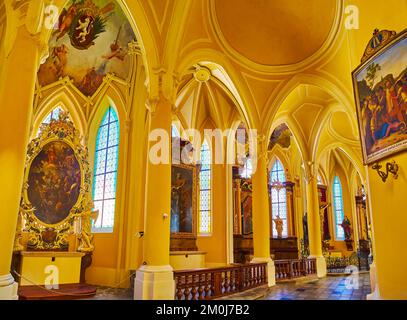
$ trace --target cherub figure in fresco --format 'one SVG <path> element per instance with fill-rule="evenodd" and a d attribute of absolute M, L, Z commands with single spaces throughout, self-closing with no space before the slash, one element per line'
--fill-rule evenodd
<path fill-rule="evenodd" d="M 110 47 L 111 51 L 112 52 L 102 56 L 103 59 L 110 60 L 114 58 L 116 58 L 122 61 L 123 61 L 127 53 L 126 50 L 125 50 L 117 44 L 116 43 L 112 43 Z"/>
<path fill-rule="evenodd" d="M 76 5 L 74 4 L 67 9 L 69 10 L 63 9 L 63 10 L 59 17 L 59 19 L 58 28 L 56 32 L 59 33 L 57 37 L 57 41 L 58 40 L 64 36 L 69 30 L 76 14 L 77 12 Z"/>
<path fill-rule="evenodd" d="M 122 26 L 121 25 L 117 34 L 115 42 L 113 42 L 110 46 L 111 53 L 107 54 L 102 56 L 103 59 L 110 60 L 114 58 L 116 58 L 122 61 L 123 61 L 127 53 L 119 44 L 118 42 L 119 38 L 122 28 Z"/>

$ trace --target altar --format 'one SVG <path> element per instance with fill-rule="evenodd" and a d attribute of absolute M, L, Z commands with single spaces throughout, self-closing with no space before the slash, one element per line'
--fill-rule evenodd
<path fill-rule="evenodd" d="M 85 256 L 85 253 L 77 252 L 49 252 L 21 251 L 20 282 L 20 286 L 33 285 L 33 284 L 44 285 L 53 285 L 53 278 L 58 279 L 58 284 L 71 284 L 80 282 L 82 258 Z"/>
<path fill-rule="evenodd" d="M 67 285 L 76 286 L 69 288 L 69 296 L 73 296 L 78 292 L 82 291 L 82 286 L 85 282 L 85 269 L 91 265 L 94 246 L 91 228 L 91 221 L 97 219 L 98 212 L 93 210 L 93 204 L 90 183 L 90 174 L 87 148 L 82 145 L 82 138 L 65 112 L 61 112 L 59 119 L 43 125 L 38 136 L 31 141 L 28 146 L 24 179 L 14 245 L 12 267 L 12 274 L 19 280 L 20 290 L 24 291 L 24 298 L 29 299 L 34 295 L 41 299 L 56 293 L 55 290 L 61 290 L 60 297 Z M 87 285 L 86 290 L 89 294 L 94 294 L 95 289 Z M 49 285 L 53 290 L 47 290 Z M 38 288 L 43 289 L 39 294 Z"/>

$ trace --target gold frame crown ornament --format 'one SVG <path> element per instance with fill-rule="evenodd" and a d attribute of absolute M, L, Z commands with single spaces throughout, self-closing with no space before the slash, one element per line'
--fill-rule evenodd
<path fill-rule="evenodd" d="M 93 203 L 90 199 L 91 191 L 91 175 L 89 167 L 88 152 L 87 147 L 83 146 L 81 142 L 82 138 L 79 132 L 71 121 L 67 112 L 61 112 L 57 120 L 51 120 L 49 124 L 43 124 L 40 129 L 39 135 L 30 142 L 28 146 L 25 167 L 24 180 L 20 206 L 19 225 L 16 235 L 15 250 L 21 250 L 22 246 L 20 242 L 22 230 L 29 233 L 29 239 L 27 245 L 27 250 L 68 250 L 69 245 L 68 240 L 68 236 L 74 232 L 74 221 L 80 219 L 82 227 L 79 247 L 80 251 L 88 252 L 93 250 L 92 239 L 90 228 L 90 219 L 95 217 L 90 214 L 93 208 Z M 53 223 L 48 223 L 41 220 L 36 213 L 36 209 L 30 201 L 28 196 L 29 182 L 29 177 L 32 164 L 38 155 L 43 151 L 45 146 L 57 143 L 57 142 L 64 143 L 72 152 L 79 166 L 80 178 L 79 194 L 75 202 L 67 214 L 63 219 Z M 89 223 L 83 220 L 89 218 Z"/>

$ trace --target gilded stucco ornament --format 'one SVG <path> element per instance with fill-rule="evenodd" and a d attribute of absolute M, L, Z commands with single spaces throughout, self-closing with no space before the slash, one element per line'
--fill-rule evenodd
<path fill-rule="evenodd" d="M 80 242 L 78 251 L 91 252 L 93 248 L 91 230 L 91 218 L 96 219 L 97 213 L 92 212 L 93 204 L 90 198 L 91 192 L 90 186 L 91 182 L 91 176 L 88 159 L 88 149 L 81 144 L 81 137 L 78 130 L 74 126 L 66 112 L 61 112 L 58 120 L 53 120 L 48 124 L 42 125 L 39 135 L 29 143 L 27 151 L 24 179 L 15 244 L 15 251 L 22 250 L 21 240 L 21 231 L 28 232 L 27 250 L 68 250 L 69 245 L 68 237 L 75 232 L 78 236 Z M 74 230 L 74 221 L 80 221 L 80 230 Z"/>

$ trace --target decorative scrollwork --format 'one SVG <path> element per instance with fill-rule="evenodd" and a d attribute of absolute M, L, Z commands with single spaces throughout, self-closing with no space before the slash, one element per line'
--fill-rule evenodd
<path fill-rule="evenodd" d="M 387 162 L 386 165 L 386 172 L 380 170 L 382 167 L 382 165 L 378 163 L 374 164 L 372 167 L 372 169 L 376 170 L 383 182 L 386 182 L 390 172 L 393 176 L 395 180 L 396 179 L 398 178 L 398 172 L 399 168 L 393 159 L 393 161 L 391 162 Z"/>
<path fill-rule="evenodd" d="M 27 250 L 68 250 L 69 245 L 68 236 L 73 233 L 74 220 L 80 218 L 87 237 L 80 235 L 81 247 L 82 251 L 89 252 L 93 250 L 92 239 L 90 232 L 90 222 L 93 205 L 90 196 L 91 173 L 89 169 L 88 154 L 87 148 L 81 144 L 82 138 L 70 120 L 67 112 L 61 112 L 58 120 L 53 120 L 48 124 L 41 125 L 39 136 L 32 140 L 28 146 L 22 194 L 20 206 L 19 225 L 16 233 L 15 250 L 22 250 L 21 240 L 21 229 L 29 234 L 27 245 Z M 62 199 L 69 196 L 70 202 L 68 206 L 62 200 L 54 206 L 56 212 L 63 213 L 57 219 L 42 212 L 47 205 L 42 203 L 50 200 L 53 193 L 41 194 L 36 201 L 37 207 L 31 202 L 34 197 L 30 199 L 29 190 L 34 190 L 38 193 L 34 186 L 30 186 L 30 170 L 39 171 L 42 180 L 34 182 L 41 187 L 47 178 L 48 185 L 57 184 L 60 188 L 54 188 L 56 192 L 62 192 Z M 62 163 L 60 159 L 48 152 L 46 161 L 39 157 L 40 153 L 50 146 L 59 144 L 64 144 L 64 150 L 68 150 L 71 154 L 62 159 L 68 159 L 68 164 Z M 80 168 L 73 173 L 69 171 L 69 163 L 73 163 Z M 76 179 L 74 184 L 67 180 L 75 174 Z M 65 185 L 66 189 L 62 189 L 63 178 L 66 178 Z M 34 160 L 41 165 L 32 167 Z M 51 174 L 57 170 L 58 174 Z M 53 158 L 54 164 L 49 160 Z M 55 177 L 55 181 L 50 179 Z"/>

